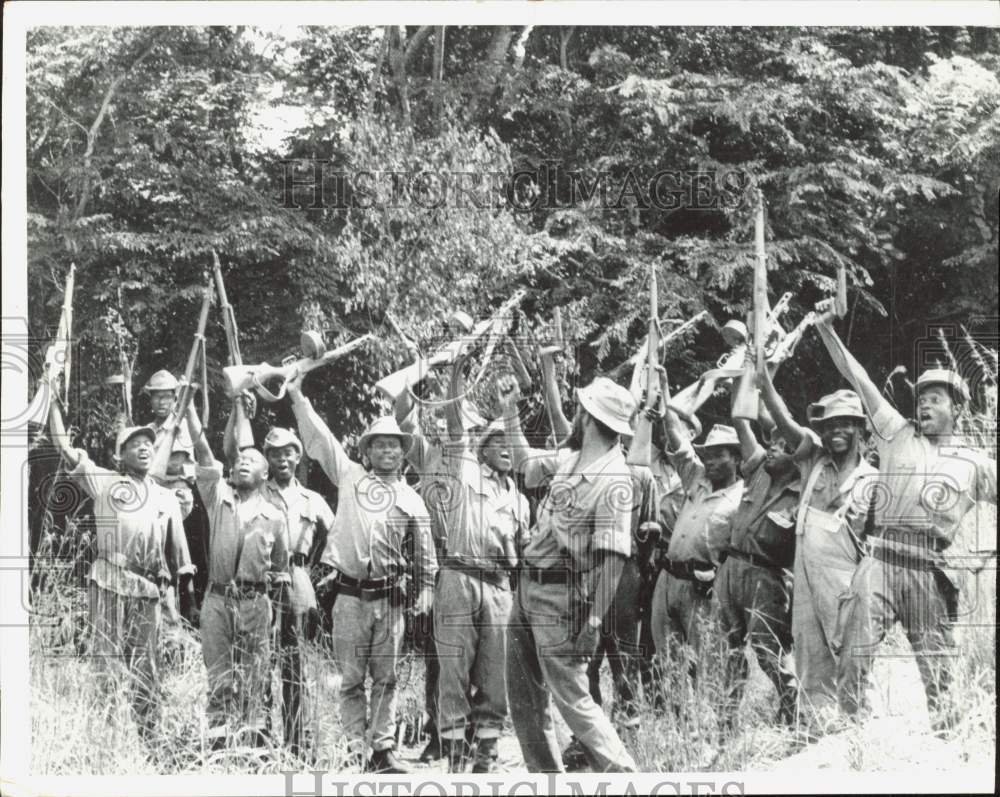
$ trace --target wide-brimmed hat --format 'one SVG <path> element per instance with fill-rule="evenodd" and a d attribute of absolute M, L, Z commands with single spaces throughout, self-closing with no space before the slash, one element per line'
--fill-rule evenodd
<path fill-rule="evenodd" d="M 948 388 L 958 394 L 964 402 L 968 402 L 970 398 L 970 392 L 964 378 L 954 370 L 942 368 L 933 368 L 924 371 L 918 378 L 916 384 L 916 391 L 918 395 L 925 388 L 932 385 L 940 385 Z"/>
<path fill-rule="evenodd" d="M 618 434 L 632 435 L 631 419 L 636 410 L 636 402 L 629 390 L 605 377 L 597 377 L 587 386 L 577 391 L 577 396 L 582 406 L 588 413 Z"/>
<path fill-rule="evenodd" d="M 268 433 L 264 441 L 263 447 L 265 455 L 268 449 L 273 448 L 282 448 L 289 445 L 295 446 L 301 456 L 303 452 L 303 447 L 301 442 L 295 432 L 290 429 L 279 427 L 273 427 Z"/>
<path fill-rule="evenodd" d="M 818 423 L 839 417 L 846 417 L 862 421 L 866 418 L 862 404 L 858 395 L 852 390 L 842 389 L 822 397 L 819 401 L 810 404 L 807 411 L 807 416 L 810 424 L 814 425 Z"/>
<path fill-rule="evenodd" d="M 153 427 L 146 425 L 124 427 L 118 432 L 116 440 L 116 453 L 120 458 L 123 447 L 134 437 L 141 434 L 147 435 L 152 443 L 156 443 L 156 431 Z"/>
<path fill-rule="evenodd" d="M 372 438 L 379 436 L 394 436 L 399 438 L 404 452 L 408 451 L 412 443 L 412 435 L 402 432 L 394 416 L 384 416 L 376 419 L 360 438 L 358 443 L 360 451 L 366 451 Z"/>
<path fill-rule="evenodd" d="M 702 444 L 693 446 L 699 453 L 709 448 L 720 447 L 727 447 L 733 449 L 737 452 L 741 451 L 739 439 L 735 429 L 731 426 L 720 424 L 714 424 Z"/>
<path fill-rule="evenodd" d="M 176 391 L 179 386 L 178 380 L 168 370 L 162 369 L 153 374 L 143 387 L 142 392 L 147 393 L 161 390 Z"/>
<path fill-rule="evenodd" d="M 481 452 L 482 448 L 488 443 L 491 438 L 498 434 L 502 435 L 506 435 L 506 424 L 501 420 L 493 420 L 486 428 L 480 436 L 476 445 L 477 452 Z"/>

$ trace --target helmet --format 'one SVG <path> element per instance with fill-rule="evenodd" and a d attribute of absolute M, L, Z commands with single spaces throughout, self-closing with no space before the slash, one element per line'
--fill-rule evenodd
<path fill-rule="evenodd" d="M 916 392 L 918 396 L 923 389 L 932 385 L 940 385 L 946 387 L 960 398 L 963 403 L 970 401 L 970 393 L 965 379 L 954 370 L 942 368 L 933 368 L 924 371 L 918 378 L 916 382 Z"/>
<path fill-rule="evenodd" d="M 162 390 L 176 391 L 179 386 L 177 379 L 168 370 L 162 369 L 152 375 L 145 385 L 143 386 L 142 391 L 146 393 Z"/>

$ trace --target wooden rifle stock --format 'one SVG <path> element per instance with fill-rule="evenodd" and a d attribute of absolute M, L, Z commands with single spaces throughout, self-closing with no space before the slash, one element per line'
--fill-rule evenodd
<path fill-rule="evenodd" d="M 48 421 L 50 404 L 55 383 L 62 376 L 64 399 L 68 398 L 70 381 L 73 298 L 75 287 L 75 264 L 71 264 L 65 283 L 64 296 L 57 332 L 53 340 L 47 348 L 41 377 L 38 386 L 25 414 L 26 418 L 45 425 Z"/>
<path fill-rule="evenodd" d="M 205 358 L 205 331 L 212 298 L 212 284 L 207 279 L 197 327 L 174 409 L 163 425 L 165 433 L 156 446 L 150 467 L 150 475 L 159 480 L 166 478 L 170 458 L 181 423 L 185 423 L 188 407 L 193 397 L 195 388 L 193 383 L 194 373 L 200 357 Z M 207 390 L 207 385 L 202 385 L 201 390 Z"/>
<path fill-rule="evenodd" d="M 349 354 L 373 338 L 373 334 L 367 333 L 317 358 L 304 357 L 280 366 L 273 366 L 267 363 L 251 366 L 229 366 L 223 369 L 228 395 L 233 398 L 246 390 L 253 389 L 264 401 L 273 402 L 281 400 L 285 394 L 287 381 L 300 373 L 304 374 L 333 362 Z M 278 393 L 273 393 L 262 384 L 273 379 L 282 380 Z"/>
<path fill-rule="evenodd" d="M 650 264 L 650 276 L 649 299 L 650 305 L 645 387 L 645 403 L 636 420 L 634 434 L 627 458 L 627 464 L 648 467 L 652 461 L 652 442 L 653 422 L 646 414 L 657 404 L 659 335 L 657 282 L 655 265 Z"/>
<path fill-rule="evenodd" d="M 213 276 L 222 314 L 227 341 L 229 366 L 242 366 L 243 362 L 239 347 L 238 332 L 234 311 L 228 299 L 219 258 L 216 252 L 212 249 L 213 265 Z M 232 408 L 231 434 L 226 435 L 223 443 L 226 457 L 230 462 L 234 461 L 240 450 L 254 445 L 253 431 L 244 405 L 241 399 L 235 399 Z"/>
<path fill-rule="evenodd" d="M 762 192 L 757 188 L 756 195 L 755 242 L 756 250 L 756 258 L 753 283 L 753 305 L 749 326 L 752 335 L 753 359 L 748 358 L 733 401 L 732 417 L 757 420 L 759 412 L 759 391 L 756 387 L 756 372 L 766 366 L 765 348 L 767 336 L 767 287 L 764 218 L 764 205 Z"/>

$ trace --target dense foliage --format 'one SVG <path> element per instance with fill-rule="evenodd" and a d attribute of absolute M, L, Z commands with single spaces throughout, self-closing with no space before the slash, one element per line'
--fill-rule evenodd
<path fill-rule="evenodd" d="M 421 344 L 430 345 L 453 307 L 483 317 L 520 286 L 529 292 L 523 307 L 540 329 L 559 305 L 577 347 L 580 379 L 614 366 L 632 351 L 645 332 L 644 276 L 651 261 L 659 266 L 661 318 L 681 320 L 707 308 L 719 324 L 747 312 L 753 222 L 743 189 L 759 184 L 767 201 L 771 299 L 793 291 L 792 323 L 830 290 L 838 263 L 849 268 L 851 311 L 841 330 L 878 381 L 900 363 L 913 370 L 930 324 L 962 324 L 996 338 L 997 191 L 1000 180 L 1000 33 L 990 29 L 488 28 L 302 28 L 289 35 L 244 28 L 43 28 L 29 33 L 27 137 L 30 327 L 41 341 L 54 329 L 68 263 L 78 266 L 75 330 L 82 399 L 72 414 L 82 428 L 106 428 L 117 410 L 116 395 L 103 379 L 119 370 L 118 340 L 135 359 L 136 387 L 161 366 L 180 372 L 191 344 L 202 281 L 213 247 L 221 256 L 247 362 L 278 361 L 294 351 L 301 329 L 322 329 L 331 343 L 373 329 L 381 342 L 338 367 L 310 376 L 310 389 L 337 433 L 358 433 L 374 410 L 373 381 L 406 361 L 405 351 L 382 322 L 388 309 Z M 838 381 L 811 335 L 779 380 L 796 410 Z M 669 362 L 673 384 L 684 384 L 722 353 L 722 339 L 711 325 L 672 346 Z M 311 159 L 320 164 L 325 202 L 313 202 L 309 186 L 288 194 L 288 178 L 307 179 L 288 159 Z M 208 333 L 209 366 L 214 373 L 227 357 L 221 320 L 214 314 Z M 212 427 L 220 431 L 227 407 L 215 382 Z M 461 202 L 455 174 L 473 181 Z M 403 191 L 385 172 L 408 173 Z M 268 133 L 277 120 L 287 136 Z"/>

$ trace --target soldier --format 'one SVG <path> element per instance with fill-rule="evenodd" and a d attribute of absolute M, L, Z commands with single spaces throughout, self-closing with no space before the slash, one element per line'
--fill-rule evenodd
<path fill-rule="evenodd" d="M 513 376 L 499 379 L 499 400 L 516 469 L 522 471 L 529 490 L 551 476 L 550 490 L 539 506 L 536 527 L 525 550 L 508 631 L 507 670 L 511 714 L 527 768 L 532 772 L 564 771 L 550 712 L 550 696 L 584 749 L 595 771 L 633 772 L 637 768 L 607 716 L 589 694 L 586 666 L 597 647 L 600 630 L 631 549 L 632 482 L 620 445 L 620 435 L 631 433 L 630 420 L 636 405 L 629 391 L 602 377 L 576 392 L 579 405 L 567 447 L 551 451 L 528 448 L 517 414 L 518 383 Z"/>
<path fill-rule="evenodd" d="M 446 446 L 444 460 L 450 491 L 444 503 L 444 524 L 448 535 L 435 594 L 437 613 L 435 640 L 439 661 L 439 733 L 450 772 L 464 772 L 471 754 L 467 737 L 475 738 L 474 773 L 496 772 L 497 744 L 508 711 L 505 672 L 506 627 L 512 605 L 508 571 L 517 566 L 517 550 L 526 533 L 530 514 L 527 499 L 518 491 L 510 475 L 512 462 L 503 424 L 495 422 L 484 431 L 477 444 L 477 458 L 472 457 L 467 445 L 465 425 L 457 398 L 464 393 L 464 358 L 459 356 L 453 366 L 449 390 L 453 402 L 446 407 L 451 446 Z"/>
<path fill-rule="evenodd" d="M 696 677 L 698 653 L 701 647 L 700 627 L 710 615 L 712 586 L 722 553 L 729 539 L 730 525 L 742 495 L 743 481 L 739 478 L 740 454 L 739 441 L 733 427 L 717 424 L 709 432 L 704 444 L 692 447 L 687 431 L 674 411 L 668 406 L 664 420 L 672 463 L 680 477 L 686 496 L 670 537 L 665 556 L 660 561 L 661 571 L 653 593 L 651 616 L 651 626 L 658 657 L 664 667 L 667 661 L 686 660 L 681 648 L 689 645 L 695 652 L 688 670 L 693 681 Z M 674 701 L 675 712 L 680 710 L 680 704 Z"/>
<path fill-rule="evenodd" d="M 301 392 L 301 373 L 286 384 L 306 451 L 317 460 L 338 490 L 338 510 L 322 561 L 333 569 L 328 578 L 336 579 L 338 594 L 333 610 L 335 654 L 342 673 L 341 716 L 351 758 L 355 764 L 363 764 L 367 731 L 370 735 L 372 754 L 366 765 L 367 771 L 405 774 L 410 770 L 395 756 L 396 670 L 404 632 L 404 579 L 408 567 L 403 542 L 410 537 L 414 550 L 414 578 L 419 589 L 414 608 L 415 615 L 426 614 L 432 606 L 436 563 L 427 510 L 420 496 L 400 477 L 404 456 L 411 443 L 411 435 L 401 432 L 393 417 L 378 418 L 360 438 L 359 448 L 371 463 L 371 472 L 349 458 L 341 445 Z M 365 693 L 365 679 L 370 672 L 372 679 L 370 724 L 367 720 L 369 703 Z"/>
<path fill-rule="evenodd" d="M 292 578 L 290 600 L 283 615 L 279 618 L 278 655 L 282 687 L 282 709 L 284 741 L 294 756 L 300 754 L 303 724 L 302 707 L 303 684 L 301 646 L 308 619 L 305 603 L 312 597 L 309 580 L 310 552 L 325 541 L 333 527 L 334 515 L 327 503 L 320 494 L 304 487 L 294 476 L 302 455 L 302 445 L 295 433 L 288 429 L 273 427 L 264 440 L 264 453 L 269 465 L 270 479 L 264 484 L 264 491 L 271 501 L 284 509 L 289 534 L 290 572 L 297 577 Z M 296 595 L 299 589 L 308 594 Z"/>
<path fill-rule="evenodd" d="M 165 431 L 164 425 L 175 408 L 177 391 L 181 384 L 168 370 L 162 369 L 153 374 L 143 387 L 142 392 L 148 395 L 152 414 L 152 419 L 149 424 L 155 431 L 157 445 Z M 193 456 L 193 445 L 187 430 L 182 423 L 178 429 L 176 438 L 179 450 L 184 450 Z"/>
<path fill-rule="evenodd" d="M 273 619 L 287 611 L 289 575 L 288 564 L 288 533 L 284 510 L 271 502 L 265 488 L 268 471 L 267 459 L 255 448 L 243 448 L 233 465 L 229 483 L 223 480 L 223 467 L 212 454 L 193 406 L 188 406 L 187 421 L 196 456 L 196 486 L 208 511 L 210 536 L 208 573 L 209 583 L 201 613 L 202 650 L 208 676 L 207 735 L 213 749 L 221 749 L 240 727 L 249 729 L 251 745 L 266 745 L 264 709 L 265 681 L 270 678 L 270 630 Z"/>
<path fill-rule="evenodd" d="M 945 701 L 957 652 L 953 631 L 965 571 L 983 566 L 978 557 L 970 556 L 959 529 L 963 519 L 978 501 L 997 502 L 996 462 L 964 444 L 957 421 L 971 397 L 964 379 L 956 372 L 936 367 L 923 372 L 916 381 L 916 423 L 909 422 L 889 403 L 833 330 L 831 315 L 824 315 L 816 327 L 836 367 L 857 391 L 873 426 L 880 465 L 872 501 L 874 511 L 869 553 L 854 574 L 846 601 L 838 679 L 839 704 L 849 715 L 857 716 L 862 708 L 864 688 L 878 645 L 897 619 L 902 623 L 922 677 L 933 728 L 940 734 L 955 726 L 957 709 Z"/>
<path fill-rule="evenodd" d="M 121 465 L 121 474 L 95 465 L 83 449 L 71 449 L 57 402 L 50 406 L 50 428 L 52 439 L 71 470 L 69 474 L 94 501 L 97 555 L 89 575 L 89 606 L 95 659 L 100 687 L 108 693 L 116 676 L 131 680 L 133 710 L 143 741 L 152 744 L 160 714 L 157 659 L 158 637 L 161 624 L 161 601 L 165 599 L 171 577 L 191 572 L 192 567 L 181 526 L 180 510 L 173 492 L 159 486 L 148 474 L 156 432 L 148 426 L 126 427 L 117 434 L 116 449 Z"/>
<path fill-rule="evenodd" d="M 837 662 L 842 628 L 838 619 L 841 598 L 847 591 L 860 557 L 860 537 L 866 517 L 865 483 L 876 471 L 861 455 L 860 449 L 865 417 L 858 396 L 852 391 L 840 389 L 808 407 L 810 422 L 816 431 L 808 430 L 795 423 L 773 385 L 766 368 L 758 375 L 761 393 L 783 439 L 794 449 L 802 486 L 796 521 L 796 543 L 794 559 L 794 598 L 792 608 L 792 632 L 795 655 L 795 669 L 799 684 L 799 718 L 809 735 L 817 736 L 837 728 L 836 692 Z"/>
<path fill-rule="evenodd" d="M 745 686 L 749 666 L 744 651 L 748 640 L 762 670 L 774 684 L 779 698 L 778 721 L 788 724 L 794 723 L 797 687 L 794 673 L 785 663 L 791 649 L 790 591 L 786 586 L 786 571 L 792 567 L 794 552 L 794 529 L 800 489 L 798 470 L 788 446 L 779 434 L 773 433 L 766 451 L 757 441 L 748 421 L 736 417 L 734 425 L 742 447 L 744 494 L 732 521 L 731 536 L 716 578 L 715 591 L 720 607 L 720 618 L 729 646 L 726 669 L 727 698 L 722 721 L 731 731 Z"/>

